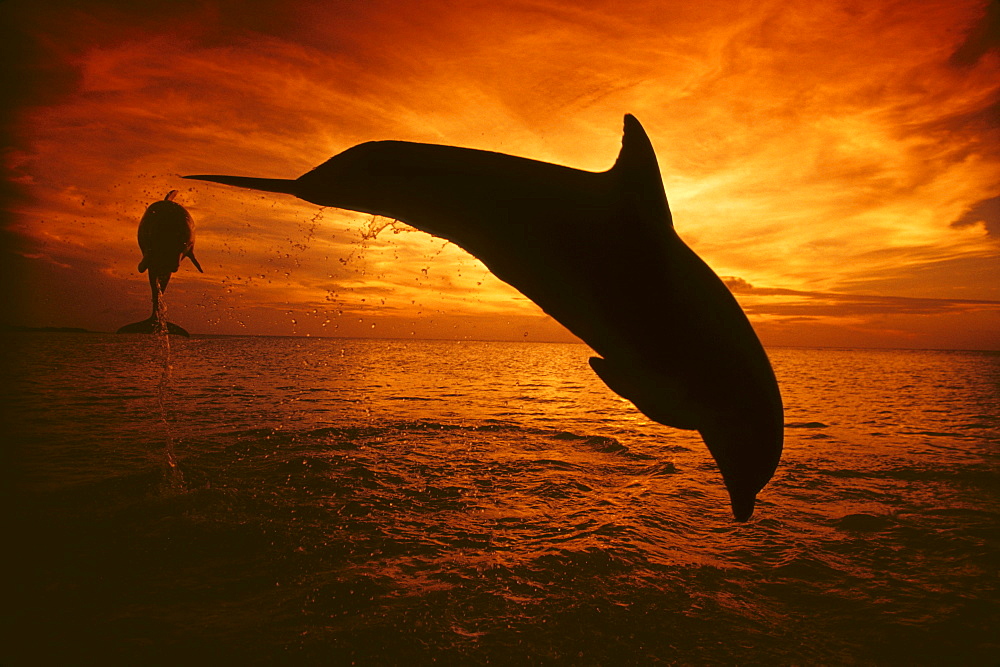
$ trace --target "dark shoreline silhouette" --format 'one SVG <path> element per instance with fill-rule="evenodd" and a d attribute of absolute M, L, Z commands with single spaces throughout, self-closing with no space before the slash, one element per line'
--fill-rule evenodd
<path fill-rule="evenodd" d="M 5 331 L 30 332 L 59 333 L 84 334 L 101 333 L 79 327 L 64 327 L 44 326 L 40 327 L 20 325 L 3 325 L 0 330 Z"/>
<path fill-rule="evenodd" d="M 716 274 L 676 235 L 652 144 L 637 119 L 626 115 L 621 153 L 611 170 L 595 173 L 486 151 L 395 141 L 366 142 L 347 150 L 295 180 L 214 175 L 184 177 L 297 196 L 312 203 L 390 217 L 455 243 L 481 260 L 499 278 L 515 287 L 599 353 L 590 364 L 611 390 L 629 400 L 649 418 L 674 428 L 698 430 L 721 470 L 736 520 L 745 521 L 752 515 L 756 496 L 771 478 L 781 458 L 784 408 L 769 360 L 739 304 Z"/>
<path fill-rule="evenodd" d="M 189 333 L 179 325 L 166 321 L 161 298 L 167 287 L 171 274 L 177 271 L 184 257 L 188 257 L 200 272 L 204 272 L 194 255 L 194 221 L 184 207 L 172 201 L 178 192 L 172 189 L 162 201 L 155 202 L 148 207 L 140 221 L 137 237 L 143 256 L 138 266 L 139 273 L 147 272 L 151 291 L 152 313 L 148 319 L 123 326 L 116 331 L 120 334 L 133 333 L 149 334 L 164 331 L 168 333 L 188 337 Z"/>

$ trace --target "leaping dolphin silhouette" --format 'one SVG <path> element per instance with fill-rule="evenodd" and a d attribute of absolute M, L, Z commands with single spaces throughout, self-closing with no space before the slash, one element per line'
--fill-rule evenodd
<path fill-rule="evenodd" d="M 160 320 L 160 297 L 165 291 L 172 273 L 176 272 L 183 258 L 188 256 L 199 272 L 204 272 L 194 254 L 194 222 L 186 209 L 173 201 L 178 191 L 172 189 L 162 201 L 156 201 L 147 208 L 138 226 L 138 242 L 143 256 L 138 266 L 139 273 L 147 271 L 152 297 L 152 313 L 148 319 L 120 327 L 116 333 L 151 333 L 159 331 L 163 326 L 171 334 L 189 336 L 188 331 L 173 323 Z"/>
<path fill-rule="evenodd" d="M 769 359 L 742 310 L 724 283 L 676 234 L 653 147 L 639 121 L 626 114 L 621 152 L 611 170 L 595 173 L 497 153 L 455 147 L 392 141 L 370 142 L 354 146 L 294 180 L 195 174 L 187 178 L 292 195 L 316 204 L 389 217 L 456 244 L 482 261 L 497 277 L 515 287 L 601 355 L 590 359 L 591 366 L 612 391 L 627 399 L 651 419 L 671 427 L 698 430 L 721 471 L 736 521 L 745 521 L 752 515 L 757 495 L 776 471 L 782 449 L 784 408 Z"/>

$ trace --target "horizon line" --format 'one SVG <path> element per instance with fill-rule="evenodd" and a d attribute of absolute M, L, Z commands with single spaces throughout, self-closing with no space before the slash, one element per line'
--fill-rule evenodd
<path fill-rule="evenodd" d="M 420 337 L 368 336 L 354 336 L 295 334 L 259 334 L 249 333 L 227 334 L 205 333 L 190 333 L 191 338 L 239 338 L 244 337 L 317 339 L 409 341 L 508 343 L 523 343 L 577 345 L 588 346 L 582 341 L 511 339 L 466 338 Z M 910 347 L 843 345 L 832 346 L 826 345 L 763 345 L 767 349 L 805 349 L 850 350 L 928 351 L 951 352 L 977 352 L 1000 353 L 1000 349 L 986 348 L 922 347 Z M 114 332 L 92 330 L 79 327 L 36 326 L 0 324 L 0 332 L 54 333 L 119 335 Z"/>

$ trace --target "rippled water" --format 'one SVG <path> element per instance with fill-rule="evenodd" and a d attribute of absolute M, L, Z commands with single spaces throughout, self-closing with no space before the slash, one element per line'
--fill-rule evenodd
<path fill-rule="evenodd" d="M 169 385 L 158 404 L 166 350 L 153 336 L 8 334 L 6 396 L 15 545 L 10 664 L 153 663 L 429 664 L 996 664 L 1000 529 L 1000 354 L 972 352 L 777 349 L 770 352 L 786 402 L 786 448 L 781 466 L 748 524 L 733 523 L 722 483 L 698 435 L 654 424 L 605 388 L 587 367 L 588 348 L 579 345 L 281 338 L 172 338 Z M 183 476 L 167 474 L 170 444 Z"/>

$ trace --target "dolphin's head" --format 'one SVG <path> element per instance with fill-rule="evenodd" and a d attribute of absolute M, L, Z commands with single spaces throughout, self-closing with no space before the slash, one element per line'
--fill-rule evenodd
<path fill-rule="evenodd" d="M 727 420 L 705 426 L 700 432 L 719 468 L 729 495 L 734 518 L 741 522 L 747 521 L 753 514 L 757 495 L 771 479 L 779 463 L 783 445 L 783 425 L 780 412 L 760 412 L 741 415 L 740 419 Z"/>
<path fill-rule="evenodd" d="M 747 521 L 753 513 L 757 494 L 769 482 L 780 460 L 783 438 L 783 413 L 780 396 L 776 388 L 772 391 L 741 391 L 720 397 L 701 386 L 686 385 L 672 375 L 657 372 L 637 356 L 625 361 L 595 357 L 590 359 L 591 367 L 613 391 L 630 401 L 650 419 L 679 429 L 698 430 L 719 468 L 730 497 L 733 514 L 737 521 Z M 731 382 L 727 387 L 731 390 L 736 387 Z"/>
<path fill-rule="evenodd" d="M 400 150 L 399 146 L 413 146 L 404 142 L 378 141 L 359 144 L 338 154 L 296 179 L 269 178 L 204 174 L 183 176 L 183 178 L 206 181 L 261 191 L 289 194 L 315 204 L 368 212 L 372 201 L 391 195 L 396 188 L 405 186 L 407 181 L 412 179 L 412 169 L 420 166 L 408 150 Z"/>

